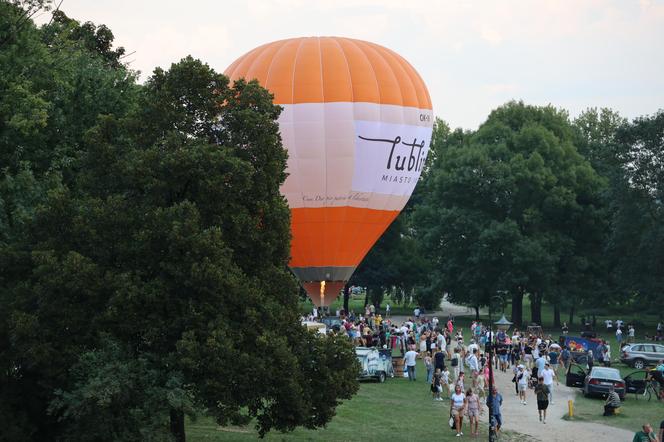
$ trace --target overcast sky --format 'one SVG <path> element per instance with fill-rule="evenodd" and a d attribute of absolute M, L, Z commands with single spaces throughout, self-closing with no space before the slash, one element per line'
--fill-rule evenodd
<path fill-rule="evenodd" d="M 494 108 L 511 99 L 521 99 L 530 104 L 552 104 L 569 110 L 573 116 L 588 107 L 610 107 L 630 118 L 664 109 L 664 0 L 531 0 L 460 1 L 442 0 L 253 0 L 249 1 L 191 0 L 64 0 L 62 8 L 71 18 L 109 25 L 116 37 L 116 43 L 135 53 L 129 59 L 133 68 L 142 71 L 142 81 L 158 66 L 166 67 L 190 53 L 222 72 L 234 60 L 254 47 L 271 41 L 298 36 L 341 36 L 368 40 L 394 50 L 410 62 L 425 80 L 432 98 L 435 114 L 456 127 L 475 129 Z"/>

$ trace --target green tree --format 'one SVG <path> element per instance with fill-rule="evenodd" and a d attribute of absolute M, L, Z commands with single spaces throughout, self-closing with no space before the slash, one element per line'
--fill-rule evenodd
<path fill-rule="evenodd" d="M 332 418 L 336 406 L 357 391 L 355 354 L 346 339 L 316 337 L 300 326 L 297 315 L 297 284 L 287 269 L 289 253 L 289 210 L 278 189 L 285 177 L 286 152 L 281 145 L 276 120 L 280 111 L 269 94 L 255 82 L 230 85 L 225 77 L 189 57 L 150 78 L 144 87 L 135 84 L 135 76 L 118 63 L 121 54 L 107 43 L 112 34 L 103 27 L 80 25 L 62 15 L 42 29 L 26 24 L 0 50 L 3 91 L 11 91 L 11 106 L 0 101 L 0 167 L 5 171 L 0 186 L 0 260 L 3 270 L 0 282 L 0 362 L 6 371 L 0 382 L 0 420 L 8 423 L 2 432 L 11 440 L 185 440 L 184 415 L 206 411 L 222 424 L 255 422 L 260 432 L 324 426 Z M 22 11 L 3 1 L 0 22 Z"/>
<path fill-rule="evenodd" d="M 663 299 L 664 285 L 661 269 L 664 263 L 664 171 L 664 110 L 653 115 L 641 117 L 623 125 L 617 130 L 615 140 L 615 157 L 620 165 L 621 179 L 617 181 L 614 206 L 612 235 L 610 241 L 611 255 L 616 257 L 616 273 L 620 279 L 616 281 L 622 292 L 628 294 L 636 294 L 636 300 L 641 306 L 648 305 L 655 306 L 660 305 Z"/>
<path fill-rule="evenodd" d="M 583 260 L 575 258 L 586 256 L 582 236 L 592 232 L 600 217 L 598 195 L 604 183 L 576 150 L 574 132 L 565 113 L 550 107 L 535 107 L 512 102 L 494 111 L 475 133 L 456 132 L 448 148 L 441 152 L 432 167 L 429 194 L 416 211 L 416 222 L 429 259 L 433 262 L 432 287 L 449 293 L 452 300 L 473 306 L 486 305 L 496 292 L 506 290 L 512 295 L 513 322 L 522 324 L 522 301 L 525 293 L 531 297 L 531 320 L 541 323 L 541 302 L 547 296 L 554 304 L 569 287 L 562 275 L 562 268 L 575 268 L 581 273 Z"/>

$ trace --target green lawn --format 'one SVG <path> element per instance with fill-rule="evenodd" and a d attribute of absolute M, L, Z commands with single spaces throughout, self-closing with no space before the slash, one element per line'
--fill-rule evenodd
<path fill-rule="evenodd" d="M 623 403 L 620 414 L 616 416 L 602 417 L 604 400 L 600 398 L 585 398 L 580 392 L 575 399 L 574 412 L 574 419 L 596 422 L 601 424 L 625 429 L 633 431 L 641 427 L 642 423 L 650 422 L 655 428 L 659 428 L 659 424 L 664 418 L 664 403 L 654 399 L 649 402 L 641 398 L 637 400 L 634 395 L 629 395 Z"/>
<path fill-rule="evenodd" d="M 435 435 L 436 440 L 448 441 L 457 440 L 455 433 L 446 426 L 449 415 L 449 401 L 439 402 L 432 401 L 428 386 L 425 382 L 426 373 L 420 361 L 417 368 L 418 378 L 417 382 L 410 382 L 406 379 L 389 379 L 383 384 L 363 382 L 358 393 L 353 399 L 342 404 L 337 410 L 337 415 L 326 428 L 318 430 L 309 430 L 299 429 L 289 434 L 269 433 L 264 440 L 271 441 L 287 440 L 292 441 L 322 440 L 329 441 L 369 441 L 380 440 L 384 441 L 429 440 Z M 253 428 L 219 428 L 211 419 L 201 419 L 193 423 L 187 423 L 187 438 L 192 441 L 255 441 L 258 435 Z M 525 440 L 522 435 L 509 434 L 501 440 Z M 481 425 L 481 439 L 488 438 L 486 424 Z M 464 434 L 469 434 L 468 427 L 464 427 Z"/>

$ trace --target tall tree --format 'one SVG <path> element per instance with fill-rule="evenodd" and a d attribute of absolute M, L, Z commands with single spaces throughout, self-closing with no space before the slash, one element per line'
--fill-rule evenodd
<path fill-rule="evenodd" d="M 3 266 L 0 289 L 0 363 L 7 368 L 0 382 L 0 416 L 10 440 L 185 440 L 184 416 L 205 410 L 222 424 L 255 422 L 259 432 L 319 427 L 328 423 L 341 399 L 349 398 L 357 390 L 355 354 L 346 339 L 315 337 L 300 326 L 297 317 L 297 285 L 287 269 L 289 250 L 289 210 L 278 189 L 285 177 L 286 152 L 281 145 L 276 120 L 280 111 L 267 91 L 254 82 L 229 84 L 228 79 L 190 57 L 151 77 L 142 88 L 118 61 L 104 27 L 80 26 L 62 16 L 43 29 L 27 25 L 0 52 L 3 61 L 11 59 L 0 86 L 11 92 L 18 114 L 7 107 L 0 109 L 0 168 L 5 172 L 0 184 L 0 262 Z M 25 82 L 21 77 L 23 70 L 43 70 L 40 82 Z M 1 1 L 0 8 L 13 14 L 21 11 Z M 95 91 L 88 88 L 95 77 L 98 81 Z M 56 123 L 73 123 L 58 131 Z"/>
<path fill-rule="evenodd" d="M 597 197 L 604 184 L 588 163 L 578 153 L 574 144 L 574 134 L 566 114 L 551 107 L 535 107 L 512 102 L 495 110 L 474 134 L 460 134 L 449 148 L 440 153 L 432 168 L 430 193 L 416 212 L 417 221 L 429 258 L 435 263 L 432 280 L 437 289 L 447 291 L 454 300 L 473 306 L 487 305 L 496 292 L 507 290 L 512 296 L 513 322 L 522 324 L 521 304 L 525 293 L 531 297 L 531 320 L 541 323 L 541 303 L 546 297 L 555 302 L 559 292 L 561 268 L 579 264 L 580 260 L 567 259 L 586 255 L 579 242 L 599 219 Z"/>

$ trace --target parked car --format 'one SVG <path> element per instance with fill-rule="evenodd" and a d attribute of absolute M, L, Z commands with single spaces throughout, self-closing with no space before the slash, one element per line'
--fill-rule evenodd
<path fill-rule="evenodd" d="M 584 396 L 599 395 L 607 395 L 612 385 L 622 401 L 624 400 L 626 392 L 626 382 L 621 378 L 619 370 L 613 368 L 601 367 L 593 367 L 589 374 L 583 366 L 571 362 L 566 374 L 566 385 L 570 387 L 578 387 L 583 389 Z"/>
<path fill-rule="evenodd" d="M 620 357 L 621 362 L 640 370 L 649 365 L 656 365 L 660 360 L 664 360 L 664 345 L 649 343 L 641 343 L 637 344 L 630 344 L 622 349 Z"/>
<path fill-rule="evenodd" d="M 356 347 L 355 352 L 361 367 L 358 376 L 358 380 L 374 379 L 381 383 L 385 382 L 387 376 L 393 377 L 394 373 L 392 363 L 391 350 L 379 350 L 375 348 L 360 347 Z"/>
<path fill-rule="evenodd" d="M 323 323 L 312 321 L 303 321 L 302 324 L 304 326 L 310 331 L 313 330 L 318 332 L 319 334 L 324 335 L 327 333 L 327 328 L 325 324 Z"/>
<path fill-rule="evenodd" d="M 341 328 L 343 324 L 341 318 L 337 316 L 326 316 L 319 321 L 323 323 L 327 326 L 328 330 L 333 330 L 338 332 Z"/>

